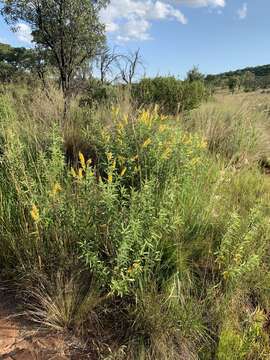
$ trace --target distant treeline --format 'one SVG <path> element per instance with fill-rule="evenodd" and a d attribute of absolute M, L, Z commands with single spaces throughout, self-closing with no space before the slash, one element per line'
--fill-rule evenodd
<path fill-rule="evenodd" d="M 210 84 L 214 86 L 218 86 L 223 87 L 229 86 L 230 89 L 233 90 L 238 87 L 243 87 L 246 91 L 253 90 L 257 88 L 266 88 L 270 86 L 270 64 L 266 65 L 251 67 L 247 67 L 243 69 L 240 69 L 233 71 L 226 72 L 214 75 L 210 74 L 205 77 L 205 81 Z"/>

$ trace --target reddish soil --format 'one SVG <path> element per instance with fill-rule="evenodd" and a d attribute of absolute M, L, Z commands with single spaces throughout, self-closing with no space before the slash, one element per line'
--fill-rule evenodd
<path fill-rule="evenodd" d="M 0 292 L 0 360 L 57 360 L 78 359 L 82 359 L 79 355 L 77 358 L 76 355 L 71 356 L 68 345 L 63 336 L 49 334 L 22 320 L 13 308 L 11 299 L 5 301 L 5 296 L 3 292 Z"/>

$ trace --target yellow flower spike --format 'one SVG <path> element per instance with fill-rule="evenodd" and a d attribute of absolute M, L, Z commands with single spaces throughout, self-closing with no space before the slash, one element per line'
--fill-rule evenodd
<path fill-rule="evenodd" d="M 82 152 L 79 152 L 79 158 L 81 166 L 83 169 L 84 171 L 86 168 L 86 164 L 84 156 Z"/>
<path fill-rule="evenodd" d="M 40 219 L 39 212 L 39 211 L 35 204 L 33 204 L 32 207 L 32 209 L 30 213 L 33 220 L 36 222 Z"/>
<path fill-rule="evenodd" d="M 152 120 L 152 116 L 151 118 L 150 111 L 148 110 L 143 110 L 139 118 L 139 121 L 148 126 L 151 126 Z"/>
<path fill-rule="evenodd" d="M 163 151 L 162 158 L 163 160 L 167 160 L 171 157 L 172 151 L 172 149 L 168 147 L 167 147 L 164 152 Z"/>
<path fill-rule="evenodd" d="M 167 128 L 167 126 L 163 124 L 159 126 L 159 132 L 164 132 Z"/>
<path fill-rule="evenodd" d="M 108 183 L 111 184 L 112 184 L 113 180 L 113 174 L 111 173 L 109 173 L 108 178 Z"/>
<path fill-rule="evenodd" d="M 115 170 L 116 166 L 116 160 L 114 160 L 112 165 L 112 169 Z"/>
<path fill-rule="evenodd" d="M 71 171 L 70 171 L 72 176 L 75 178 L 77 177 L 77 175 L 73 167 L 71 167 Z"/>
<path fill-rule="evenodd" d="M 87 166 L 90 166 L 92 163 L 92 159 L 88 159 L 86 163 Z"/>
<path fill-rule="evenodd" d="M 83 177 L 83 170 L 81 167 L 78 172 L 78 175 L 77 177 L 80 181 Z"/>
<path fill-rule="evenodd" d="M 120 111 L 120 108 L 116 106 L 112 106 L 112 113 L 114 117 L 117 117 Z"/>
<path fill-rule="evenodd" d="M 124 115 L 123 120 L 124 124 L 127 125 L 128 123 L 128 115 Z"/>
<path fill-rule="evenodd" d="M 191 165 L 193 166 L 197 165 L 200 161 L 200 158 L 193 158 L 191 161 Z"/>
<path fill-rule="evenodd" d="M 101 135 L 104 141 L 105 142 L 109 143 L 110 139 L 110 133 L 106 130 L 103 129 L 101 132 Z"/>
<path fill-rule="evenodd" d="M 61 191 L 62 189 L 61 185 L 58 183 L 56 183 L 53 188 L 51 194 L 53 197 L 57 195 L 57 193 Z"/>
<path fill-rule="evenodd" d="M 113 157 L 113 154 L 111 152 L 107 152 L 109 153 L 106 153 L 108 161 L 111 161 Z"/>
<path fill-rule="evenodd" d="M 121 134 L 124 128 L 124 126 L 122 122 L 119 122 L 117 125 L 118 132 Z"/>
<path fill-rule="evenodd" d="M 127 169 L 128 168 L 124 167 L 121 172 L 120 175 L 122 177 L 123 177 L 127 170 Z"/>
<path fill-rule="evenodd" d="M 200 148 L 205 149 L 207 148 L 208 144 L 206 140 L 202 140 L 202 142 L 200 144 Z"/>
<path fill-rule="evenodd" d="M 149 137 L 144 143 L 143 142 L 142 148 L 145 148 L 150 145 L 152 141 L 151 140 Z"/>

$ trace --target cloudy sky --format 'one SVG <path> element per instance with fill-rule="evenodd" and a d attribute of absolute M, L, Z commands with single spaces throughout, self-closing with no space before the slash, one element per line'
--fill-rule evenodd
<path fill-rule="evenodd" d="M 194 65 L 198 65 L 203 73 L 215 73 L 246 66 L 270 63 L 270 44 L 269 40 L 270 20 L 270 0 L 111 0 L 110 4 L 106 10 L 102 11 L 101 16 L 102 20 L 106 25 L 109 43 L 118 47 L 120 52 L 123 49 L 133 49 L 140 48 L 149 75 L 164 74 L 172 74 L 182 77 Z M 26 24 L 20 24 L 18 34 L 12 34 L 1 18 L 0 21 L 0 41 L 19 46 L 28 46 L 31 39 L 29 28 Z"/>

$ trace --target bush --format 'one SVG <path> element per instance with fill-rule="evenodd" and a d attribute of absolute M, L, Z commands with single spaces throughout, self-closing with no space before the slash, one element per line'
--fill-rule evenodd
<path fill-rule="evenodd" d="M 173 77 L 157 77 L 152 79 L 148 78 L 142 79 L 139 83 L 132 86 L 132 95 L 135 102 L 138 106 L 156 105 L 155 104 L 160 106 L 162 112 L 168 114 L 175 114 L 179 112 L 192 109 L 198 106 L 203 100 L 207 98 L 207 92 L 203 82 L 199 81 L 190 82 L 188 81 L 180 81 Z"/>
<path fill-rule="evenodd" d="M 94 108 L 98 106 L 99 105 L 106 104 L 111 105 L 116 102 L 118 93 L 119 91 L 118 86 L 104 83 L 99 82 L 101 81 L 94 79 L 89 80 L 88 85 L 85 91 L 84 90 L 84 94 L 81 98 L 80 103 L 81 106 L 88 106 L 92 108 Z"/>

